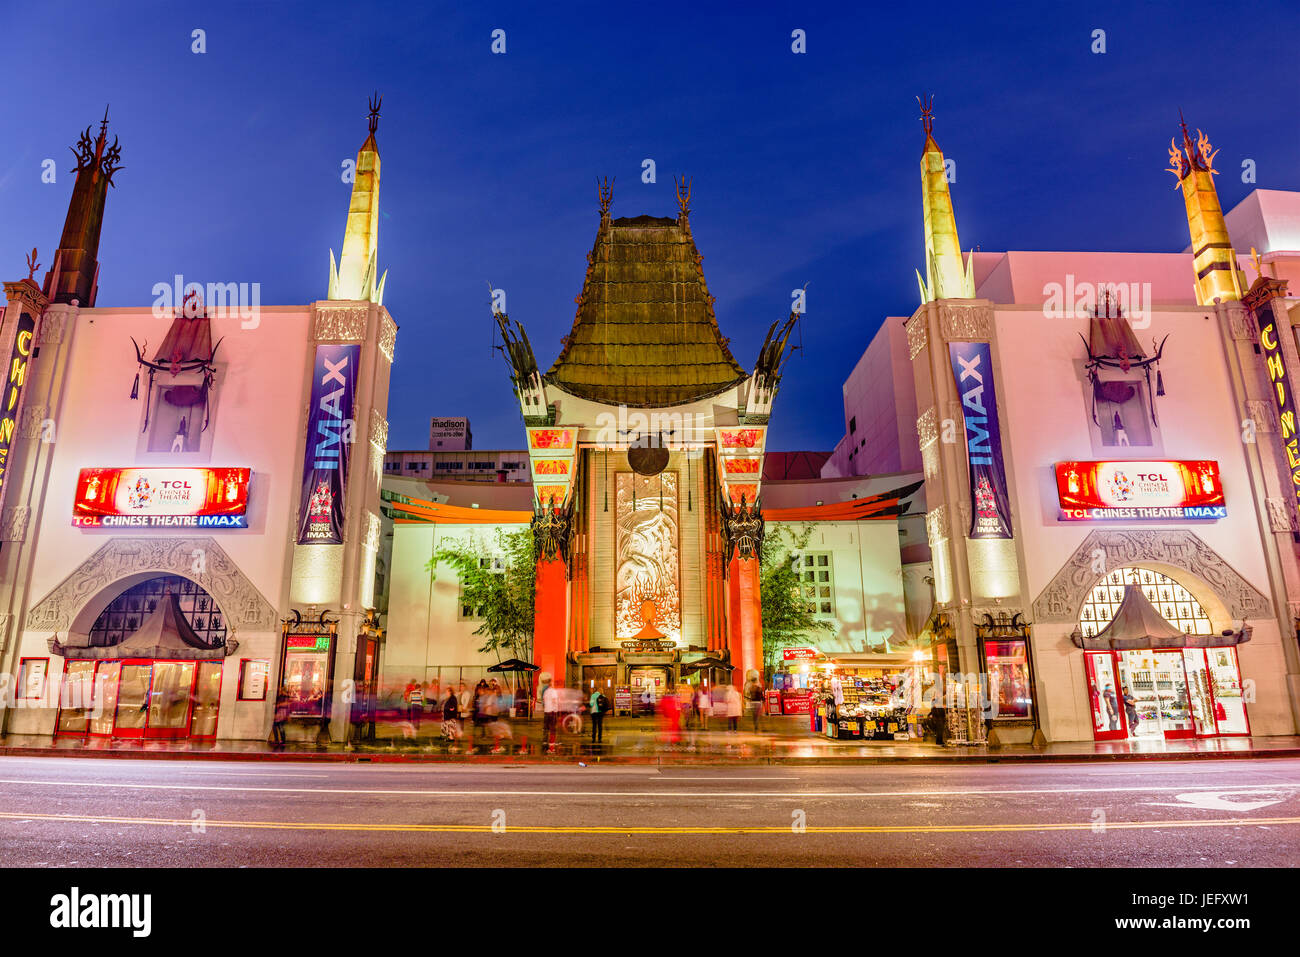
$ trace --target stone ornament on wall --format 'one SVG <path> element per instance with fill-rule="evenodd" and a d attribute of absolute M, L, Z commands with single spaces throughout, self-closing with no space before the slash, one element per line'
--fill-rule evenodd
<path fill-rule="evenodd" d="M 923 447 L 938 440 L 938 425 L 936 409 L 932 406 L 924 411 L 917 419 L 917 428 L 920 446 Z"/>
<path fill-rule="evenodd" d="M 3 509 L 0 513 L 0 541 L 25 541 L 27 527 L 30 510 L 28 506 L 14 506 Z"/>
<path fill-rule="evenodd" d="M 940 329 L 945 341 L 956 340 L 986 340 L 992 337 L 993 319 L 993 311 L 990 305 L 955 305 L 943 302 L 940 306 Z"/>
<path fill-rule="evenodd" d="M 32 607 L 27 616 L 26 629 L 52 632 L 67 631 L 87 603 L 116 582 L 142 572 L 179 575 L 197 582 L 217 601 L 231 630 L 272 631 L 278 627 L 278 617 L 275 609 L 225 552 L 215 539 L 209 537 L 181 538 L 121 538 L 108 541 L 88 558 L 60 584 Z M 202 574 L 194 574 L 200 559 L 204 570 Z"/>
<path fill-rule="evenodd" d="M 1269 401 L 1254 399 L 1246 401 L 1246 418 L 1253 422 L 1257 432 L 1275 432 L 1279 429 L 1275 403 Z"/>
<path fill-rule="evenodd" d="M 1230 333 L 1233 339 L 1239 341 L 1248 341 L 1253 342 L 1257 341 L 1257 333 L 1254 323 L 1249 321 L 1243 309 L 1239 308 L 1229 308 L 1228 315 Z"/>
<path fill-rule="evenodd" d="M 17 430 L 19 437 L 29 439 L 40 437 L 43 424 L 48 417 L 48 407 L 43 405 L 27 406 L 23 410 Z"/>
<path fill-rule="evenodd" d="M 37 346 L 62 342 L 64 333 L 65 316 L 62 311 L 46 311 L 41 318 L 35 339 Z"/>
<path fill-rule="evenodd" d="M 369 439 L 371 443 L 382 450 L 386 450 L 388 441 L 389 425 L 385 417 L 372 407 L 370 415 L 370 426 Z"/>
<path fill-rule="evenodd" d="M 1271 602 L 1243 578 L 1197 535 L 1187 530 L 1092 530 L 1033 603 L 1034 621 L 1076 623 L 1085 597 L 1102 576 L 1119 567 L 1154 562 L 1182 569 L 1206 585 L 1224 603 L 1232 620 L 1260 619 L 1271 616 Z M 1094 554 L 1098 550 L 1104 553 L 1104 573 L 1093 571 Z"/>
<path fill-rule="evenodd" d="M 363 540 L 364 547 L 373 551 L 378 551 L 380 546 L 381 524 L 379 517 L 372 512 L 366 511 L 366 527 Z"/>
<path fill-rule="evenodd" d="M 317 341 L 365 341 L 369 311 L 368 307 L 346 306 L 342 307 L 317 304 L 314 307 L 313 338 Z"/>
<path fill-rule="evenodd" d="M 4 650 L 8 647 L 11 629 L 12 615 L 7 613 L 0 614 L 0 651 Z"/>
<path fill-rule="evenodd" d="M 378 347 L 391 365 L 394 357 L 397 325 L 385 308 L 380 307 L 379 315 L 380 319 L 379 326 Z"/>
<path fill-rule="evenodd" d="M 930 510 L 926 515 L 927 535 L 929 541 L 932 546 L 949 539 L 949 531 L 946 508 L 941 506 Z"/>
<path fill-rule="evenodd" d="M 1276 533 L 1283 533 L 1295 531 L 1295 519 L 1296 513 L 1293 500 L 1288 500 L 1269 496 L 1266 500 L 1267 509 L 1269 516 L 1271 530 Z"/>
<path fill-rule="evenodd" d="M 919 353 L 926 348 L 928 341 L 926 326 L 926 311 L 923 306 L 922 310 L 909 319 L 905 325 L 909 344 L 909 359 L 914 360 Z"/>

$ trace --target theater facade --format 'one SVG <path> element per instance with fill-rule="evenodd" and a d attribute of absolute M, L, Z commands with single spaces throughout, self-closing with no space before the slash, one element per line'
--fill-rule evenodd
<path fill-rule="evenodd" d="M 1300 538 L 1297 509 L 1300 469 L 1294 404 L 1299 308 L 1287 285 L 1300 277 L 1300 244 L 1293 232 L 1300 194 L 1258 189 L 1225 217 L 1217 197 L 1210 140 L 1183 127 L 1170 143 L 1170 172 L 1176 177 L 1191 241 L 1187 252 L 1162 254 L 1039 252 L 961 253 L 944 163 L 927 115 L 922 167 L 927 241 L 921 306 L 911 317 L 888 319 L 880 335 L 903 354 L 890 368 L 894 384 L 915 391 L 914 417 L 897 430 L 920 447 L 939 628 L 955 637 L 962 672 L 981 682 L 992 741 L 1141 741 L 1295 734 L 1300 714 Z M 832 460 L 842 472 L 857 441 L 848 435 Z M 1253 255 L 1239 256 L 1234 239 Z"/>
<path fill-rule="evenodd" d="M 345 680 L 355 678 L 362 695 L 377 673 L 379 635 L 374 616 L 374 570 L 380 535 L 379 483 L 386 440 L 387 391 L 397 326 L 382 304 L 383 276 L 377 271 L 378 102 L 358 160 L 341 257 L 330 261 L 328 298 L 302 305 L 268 306 L 238 290 L 176 279 L 154 287 L 155 302 L 139 307 L 98 303 L 99 243 L 108 190 L 121 164 L 117 140 L 109 144 L 108 119 L 80 137 L 74 190 L 61 240 L 41 283 L 34 249 L 27 278 L 7 283 L 0 352 L 13 359 L 0 429 L 0 663 L 7 682 L 2 731 L 92 740 L 267 738 L 278 690 L 286 694 L 298 734 L 344 736 L 355 694 L 345 694 Z M 140 187 L 119 182 L 124 203 Z"/>

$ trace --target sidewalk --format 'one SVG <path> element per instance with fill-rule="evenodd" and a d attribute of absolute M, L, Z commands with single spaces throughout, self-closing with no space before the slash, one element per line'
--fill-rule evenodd
<path fill-rule="evenodd" d="M 562 734 L 555 752 L 545 749 L 540 720 L 514 721 L 514 742 L 502 753 L 493 753 L 491 743 L 462 741 L 456 750 L 436 738 L 438 723 L 425 722 L 418 743 L 403 739 L 399 728 L 379 727 L 377 742 L 346 746 L 340 743 L 318 746 L 306 741 L 292 741 L 280 751 L 261 741 L 192 742 L 188 741 L 58 738 L 42 735 L 0 736 L 0 756 L 106 757 L 172 759 L 510 764 L 528 763 L 591 764 L 719 764 L 846 765 L 899 763 L 931 764 L 1155 760 L 1300 757 L 1300 736 L 1201 739 L 1143 742 L 1063 742 L 1036 748 L 1025 744 L 996 747 L 943 747 L 919 741 L 837 741 L 808 731 L 807 717 L 766 717 L 763 732 L 714 730 L 681 732 L 679 741 L 670 743 L 651 721 L 625 717 L 606 720 L 603 744 L 591 745 L 589 735 Z"/>

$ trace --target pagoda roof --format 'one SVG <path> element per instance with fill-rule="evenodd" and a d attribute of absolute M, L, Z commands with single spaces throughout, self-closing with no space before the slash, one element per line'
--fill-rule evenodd
<path fill-rule="evenodd" d="M 685 220 L 646 216 L 602 220 L 591 255 L 573 326 L 545 379 L 564 391 L 588 400 L 614 405 L 648 408 L 678 406 L 720 394 L 748 377 L 729 351 L 727 339 L 721 335 L 702 271 L 701 258 Z"/>
<path fill-rule="evenodd" d="M 231 638 L 225 645 L 208 646 L 196 634 L 180 608 L 178 596 L 170 593 L 164 595 L 151 613 L 147 615 L 137 630 L 116 645 L 106 646 L 90 646 L 88 635 L 69 634 L 67 642 L 58 642 L 57 638 L 49 640 L 52 653 L 71 659 L 125 659 L 218 660 L 232 653 L 239 644 Z"/>

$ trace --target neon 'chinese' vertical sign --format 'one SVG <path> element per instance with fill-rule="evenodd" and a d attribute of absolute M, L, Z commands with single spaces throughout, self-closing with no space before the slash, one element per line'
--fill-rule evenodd
<path fill-rule="evenodd" d="M 1296 498 L 1296 506 L 1300 512 L 1300 436 L 1297 432 L 1296 410 L 1277 331 L 1275 319 L 1270 308 L 1263 308 L 1255 315 L 1260 328 L 1260 344 L 1264 354 L 1266 371 L 1272 387 L 1273 395 L 1278 411 L 1279 431 Z"/>
<path fill-rule="evenodd" d="M 0 502 L 3 498 L 9 465 L 8 461 L 18 418 L 21 395 L 25 382 L 32 350 L 35 322 L 30 314 L 23 312 L 19 316 L 15 341 L 10 360 L 4 368 L 3 379 L 3 394 L 0 398 Z"/>

